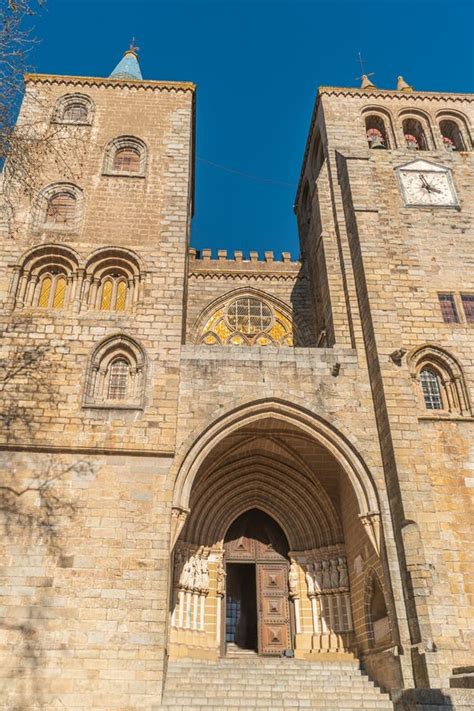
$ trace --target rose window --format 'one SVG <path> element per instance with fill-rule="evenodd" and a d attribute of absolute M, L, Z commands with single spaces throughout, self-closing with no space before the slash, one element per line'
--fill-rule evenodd
<path fill-rule="evenodd" d="M 284 313 L 281 308 L 254 297 L 250 296 L 235 299 L 218 307 L 206 317 L 206 321 L 198 327 L 197 342 L 209 345 L 270 346 L 293 346 L 293 325 L 290 313 Z"/>
<path fill-rule="evenodd" d="M 253 335 L 257 333 L 267 331 L 270 327 L 272 323 L 272 312 L 270 308 L 260 300 L 251 298 L 242 298 L 235 301 L 229 305 L 226 319 L 229 326 L 233 331 L 238 331 L 247 335 Z"/>

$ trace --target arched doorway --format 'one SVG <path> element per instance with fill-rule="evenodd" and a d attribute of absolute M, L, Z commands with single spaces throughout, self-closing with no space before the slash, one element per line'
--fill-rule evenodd
<path fill-rule="evenodd" d="M 226 589 L 231 582 L 229 564 L 243 565 L 226 554 L 234 523 L 246 512 L 257 510 L 267 515 L 283 533 L 287 543 L 282 561 L 287 565 L 287 600 L 292 619 L 288 636 L 296 658 L 316 661 L 326 656 L 356 654 L 365 660 L 366 654 L 379 655 L 383 662 L 385 651 L 394 643 L 393 608 L 384 558 L 377 493 L 365 464 L 346 438 L 326 423 L 300 408 L 272 401 L 254 404 L 245 412 L 236 411 L 217 420 L 192 442 L 183 458 L 177 459 L 175 472 L 169 477 L 173 487 L 172 541 L 174 558 L 174 573 L 170 602 L 169 655 L 216 659 L 226 647 Z M 364 603 L 364 585 L 368 568 L 376 570 L 388 603 L 390 635 L 383 647 L 375 650 L 369 646 Z M 257 637 L 249 635 L 242 643 L 244 649 L 259 649 Z M 257 577 L 238 584 L 249 587 L 257 593 Z"/>
<path fill-rule="evenodd" d="M 282 655 L 292 647 L 291 639 L 288 577 L 289 565 L 288 554 L 289 546 L 285 535 L 279 525 L 265 512 L 254 508 L 242 514 L 232 523 L 224 539 L 224 556 L 226 576 L 226 585 L 223 653 L 240 653 L 244 650 L 256 652 L 262 655 Z"/>

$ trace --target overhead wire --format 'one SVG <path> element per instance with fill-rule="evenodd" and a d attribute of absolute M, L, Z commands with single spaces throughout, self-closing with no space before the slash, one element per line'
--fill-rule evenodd
<path fill-rule="evenodd" d="M 197 160 L 202 163 L 232 174 L 238 175 L 257 182 L 279 185 L 296 189 L 296 185 L 288 182 L 254 175 L 234 169 L 224 165 L 214 162 L 202 157 L 197 156 Z"/>

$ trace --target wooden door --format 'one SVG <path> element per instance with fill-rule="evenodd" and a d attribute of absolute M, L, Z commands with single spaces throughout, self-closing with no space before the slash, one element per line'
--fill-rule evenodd
<path fill-rule="evenodd" d="M 259 654 L 280 656 L 282 652 L 290 647 L 290 623 L 288 595 L 288 564 L 275 562 L 268 563 L 257 562 L 257 598 L 258 620 L 258 636 Z"/>
<path fill-rule="evenodd" d="M 256 630 L 258 638 L 258 653 L 264 655 L 279 655 L 291 646 L 288 582 L 288 543 L 284 533 L 275 521 L 267 514 L 256 508 L 246 512 L 236 519 L 227 532 L 224 544 L 226 564 L 254 564 L 256 573 L 255 579 L 256 585 L 249 586 L 245 594 L 256 596 L 257 606 L 257 615 Z"/>

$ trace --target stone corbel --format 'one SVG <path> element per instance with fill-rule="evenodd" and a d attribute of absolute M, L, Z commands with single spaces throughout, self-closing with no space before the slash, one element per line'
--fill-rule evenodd
<path fill-rule="evenodd" d="M 183 528 L 190 510 L 190 509 L 183 507 L 177 506 L 173 506 L 171 510 L 171 525 L 170 546 L 171 550 L 172 550 Z"/>
<path fill-rule="evenodd" d="M 380 513 L 376 511 L 371 511 L 364 514 L 359 514 L 359 518 L 377 554 L 380 555 L 381 524 L 381 520 Z"/>

